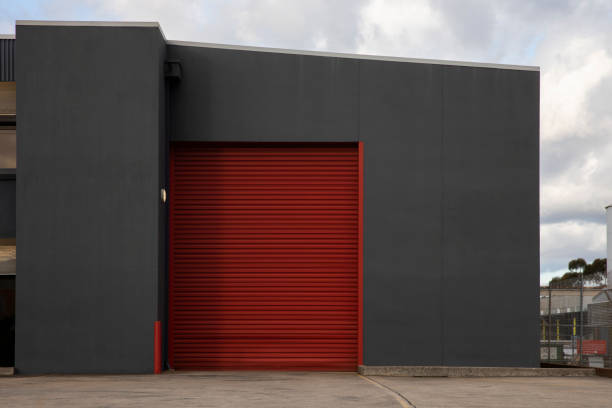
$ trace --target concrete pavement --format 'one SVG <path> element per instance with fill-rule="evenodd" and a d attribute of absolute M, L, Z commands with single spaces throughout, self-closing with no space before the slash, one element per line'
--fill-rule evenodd
<path fill-rule="evenodd" d="M 420 408 L 464 407 L 485 408 L 529 408 L 596 407 L 612 406 L 612 379 L 599 377 L 556 377 L 456 378 L 377 377 L 376 377 L 369 377 L 403 395 L 409 399 L 413 406 Z"/>
<path fill-rule="evenodd" d="M 143 407 L 364 407 L 508 407 L 608 406 L 612 400 L 612 379 L 596 377 L 572 378 L 452 378 L 362 377 L 354 373 L 251 372 L 183 372 L 163 375 L 82 375 L 10 377 L 0 377 L 0 407 Z"/>

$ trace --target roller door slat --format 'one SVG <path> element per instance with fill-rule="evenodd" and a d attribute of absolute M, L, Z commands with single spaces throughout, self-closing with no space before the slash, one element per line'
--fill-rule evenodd
<path fill-rule="evenodd" d="M 171 366 L 178 369 L 207 369 L 356 370 L 358 354 L 358 343 L 359 161 L 358 147 L 353 144 L 263 144 L 174 143 L 171 150 L 170 209 L 170 284 L 169 357 Z"/>

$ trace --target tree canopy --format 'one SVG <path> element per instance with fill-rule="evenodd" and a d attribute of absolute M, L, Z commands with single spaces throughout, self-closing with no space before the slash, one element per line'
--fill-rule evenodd
<path fill-rule="evenodd" d="M 580 282 L 581 276 L 583 276 L 585 285 L 599 285 L 607 279 L 607 262 L 606 258 L 597 258 L 589 265 L 583 258 L 572 259 L 568 264 L 568 269 L 570 270 L 560 277 L 556 277 L 551 280 L 549 284 L 551 288 L 576 288 L 580 287 Z"/>

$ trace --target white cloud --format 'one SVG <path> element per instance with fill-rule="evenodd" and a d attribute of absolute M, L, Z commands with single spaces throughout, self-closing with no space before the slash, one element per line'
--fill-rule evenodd
<path fill-rule="evenodd" d="M 207 1 L 185 0 L 168 1 L 164 0 L 88 0 L 99 12 L 122 19 L 155 20 L 160 22 L 168 38 L 171 39 L 305 49 L 322 49 L 329 48 L 339 51 L 347 51 L 353 48 L 356 35 L 356 14 L 362 1 L 341 0 L 330 2 L 323 0 L 313 0 L 306 2 L 291 2 L 276 0 L 245 0 L 225 1 L 217 0 Z"/>
<path fill-rule="evenodd" d="M 444 16 L 426 0 L 417 0 L 408 2 L 399 0 L 388 1 L 382 0 L 374 0 L 361 9 L 360 24 L 360 41 L 357 52 L 367 54 L 406 55 L 407 51 L 419 49 L 426 44 L 431 44 L 429 40 L 433 37 L 437 37 L 444 27 Z"/>
<path fill-rule="evenodd" d="M 600 84 L 602 80 L 610 76 L 612 69 L 612 56 L 598 42 L 593 39 L 576 38 L 569 42 L 565 48 L 559 47 L 553 61 L 544 60 L 545 64 L 541 77 L 541 127 L 543 140 L 552 141 L 570 137 L 576 137 L 587 138 L 592 131 L 591 126 L 593 118 L 588 109 L 588 98 L 591 91 Z"/>
<path fill-rule="evenodd" d="M 606 238 L 605 235 L 605 225 L 599 223 L 578 221 L 571 220 L 555 223 L 543 224 L 540 231 L 541 243 L 541 257 L 547 260 L 547 265 L 542 265 L 542 272 L 548 272 L 565 269 L 570 260 L 580 257 L 590 262 L 595 258 L 601 257 L 605 257 Z"/>
<path fill-rule="evenodd" d="M 603 223 L 604 213 L 603 209 L 612 199 L 612 191 L 604 185 L 611 181 L 609 173 L 611 169 L 609 164 L 604 161 L 606 156 L 612 153 L 609 149 L 604 149 L 603 153 L 591 151 L 584 152 L 580 157 L 576 158 L 563 169 L 556 174 L 552 175 L 541 186 L 541 217 L 544 222 L 557 222 L 561 219 L 581 219 L 598 220 Z"/>
<path fill-rule="evenodd" d="M 193 39 L 198 37 L 205 25 L 209 23 L 204 2 L 195 0 L 174 0 L 170 1 L 164 0 L 86 0 L 86 4 L 95 10 L 96 15 L 100 15 L 112 20 L 117 19 L 128 21 L 158 21 L 167 35 L 170 31 L 178 39 Z M 69 0 L 64 2 L 70 4 L 75 3 Z"/>

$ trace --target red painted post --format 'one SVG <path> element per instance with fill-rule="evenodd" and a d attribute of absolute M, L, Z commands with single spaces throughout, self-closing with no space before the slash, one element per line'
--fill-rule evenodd
<path fill-rule="evenodd" d="M 161 321 L 155 321 L 154 326 L 154 374 L 161 374 L 162 369 L 161 356 Z"/>

